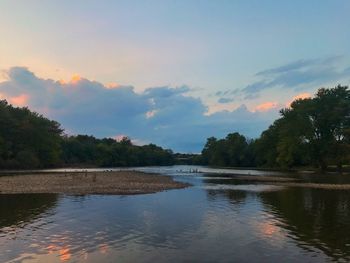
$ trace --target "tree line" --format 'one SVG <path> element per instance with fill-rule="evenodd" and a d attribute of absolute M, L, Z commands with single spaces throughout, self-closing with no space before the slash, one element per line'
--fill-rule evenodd
<path fill-rule="evenodd" d="M 344 164 L 350 164 L 350 90 L 345 86 L 338 86 L 330 89 L 320 88 L 313 98 L 299 99 L 292 102 L 290 107 L 280 110 L 281 117 L 276 121 L 256 139 L 249 139 L 238 133 L 231 133 L 221 140 L 214 137 L 209 137 L 200 155 L 188 154 L 175 154 L 171 151 L 152 144 L 141 146 L 133 145 L 129 138 L 125 138 L 119 141 L 109 138 L 98 139 L 92 136 L 83 135 L 71 136 L 65 135 L 60 124 L 26 108 L 18 108 L 8 104 L 6 100 L 0 100 L 0 169 L 22 169 L 73 166 L 97 166 L 101 167 L 134 166 L 185 164 L 200 164 L 216 166 L 247 167 L 288 168 L 304 166 L 313 166 L 324 170 L 331 165 L 341 169 Z"/>
<path fill-rule="evenodd" d="M 312 166 L 324 170 L 330 166 L 335 166 L 340 170 L 344 164 L 350 164 L 350 91 L 347 86 L 338 85 L 334 88 L 328 89 L 323 88 L 319 89 L 313 98 L 299 99 L 292 102 L 290 107 L 282 109 L 280 112 L 281 117 L 278 119 L 256 139 L 248 139 L 238 133 L 229 133 L 225 139 L 217 139 L 213 137 L 208 138 L 200 156 L 200 163 L 208 165 L 222 166 L 251 167 L 257 166 L 264 167 L 288 168 L 304 166 Z"/>
<path fill-rule="evenodd" d="M 120 142 L 114 139 L 108 138 L 99 139 L 92 136 L 83 135 L 71 136 L 65 135 L 63 130 L 58 122 L 50 120 L 39 114 L 31 111 L 27 107 L 22 108 L 14 107 L 5 100 L 0 100 L 0 169 L 27 169 L 70 166 L 96 166 L 101 167 L 163 165 L 169 165 L 174 164 L 174 157 L 171 150 L 167 150 L 153 144 L 141 146 L 133 145 L 129 138 L 123 138 Z"/>

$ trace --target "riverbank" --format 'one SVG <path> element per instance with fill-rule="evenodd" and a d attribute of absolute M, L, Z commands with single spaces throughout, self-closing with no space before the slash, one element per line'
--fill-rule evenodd
<path fill-rule="evenodd" d="M 161 175 L 144 173 L 135 171 L 115 171 L 93 172 L 84 171 L 86 172 L 74 172 L 25 174 L 6 176 L 0 176 L 0 194 L 13 194 L 36 193 L 83 194 L 115 194 L 120 195 L 153 193 L 173 189 L 181 189 L 189 186 L 189 184 L 174 181 L 170 176 L 165 176 Z"/>

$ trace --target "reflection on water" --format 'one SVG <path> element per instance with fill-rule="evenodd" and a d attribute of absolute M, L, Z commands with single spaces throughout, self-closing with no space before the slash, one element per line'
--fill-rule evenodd
<path fill-rule="evenodd" d="M 283 256 L 283 262 L 313 262 L 342 261 L 346 262 L 350 260 L 350 212 L 349 207 L 350 195 L 349 191 L 334 191 L 300 188 L 285 188 L 267 185 L 247 184 L 229 179 L 218 171 L 215 176 L 202 173 L 193 174 L 188 172 L 190 167 L 145 168 L 149 171 L 163 171 L 176 179 L 192 183 L 195 187 L 147 195 L 127 196 L 98 195 L 80 196 L 54 195 L 0 195 L 0 262 L 171 262 L 187 261 L 216 262 L 280 262 Z M 257 172 L 245 170 L 247 174 Z"/>
<path fill-rule="evenodd" d="M 202 187 L 203 189 L 210 190 L 227 190 L 246 191 L 260 192 L 265 191 L 279 191 L 283 189 L 283 187 L 279 186 L 269 185 L 249 184 L 242 185 L 228 184 L 212 184 L 212 183 Z"/>
<path fill-rule="evenodd" d="M 24 194 L 20 195 L 2 195 L 0 199 L 0 230 L 6 227 L 9 227 L 13 225 L 23 225 L 33 221 L 38 217 L 40 217 L 43 213 L 47 213 L 49 209 L 55 206 L 57 201 L 57 195 L 49 195 L 45 194 L 35 195 Z"/>
<path fill-rule="evenodd" d="M 350 195 L 349 191 L 329 191 L 313 189 L 288 189 L 288 190 L 272 193 L 266 193 L 261 195 L 262 202 L 266 206 L 266 210 L 271 213 L 277 214 L 286 224 L 285 228 L 293 234 L 293 238 L 297 240 L 299 246 L 304 247 L 307 245 L 321 250 L 329 256 L 337 260 L 345 259 L 350 260 L 350 206 L 349 208 Z"/>

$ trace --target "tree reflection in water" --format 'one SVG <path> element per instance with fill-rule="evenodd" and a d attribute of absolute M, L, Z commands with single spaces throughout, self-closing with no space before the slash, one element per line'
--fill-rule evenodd
<path fill-rule="evenodd" d="M 310 245 L 321 250 L 330 257 L 336 260 L 350 260 L 350 208 L 349 210 L 350 194 L 348 191 L 327 190 L 300 188 L 290 188 L 283 191 L 269 192 L 260 193 L 259 195 L 267 211 L 272 213 L 281 218 L 285 223 L 284 227 L 292 233 L 291 237 L 295 238 L 300 246 L 304 248 Z"/>
<path fill-rule="evenodd" d="M 41 217 L 51 209 L 57 205 L 58 195 L 54 194 L 16 194 L 14 195 L 0 195 L 0 228 L 13 226 L 22 227 L 36 219 Z"/>
<path fill-rule="evenodd" d="M 228 190 L 224 191 L 208 190 L 207 195 L 209 200 L 213 201 L 224 196 L 232 205 L 232 209 L 236 209 L 248 202 L 247 198 L 255 196 L 262 203 L 264 216 L 254 222 L 256 234 L 262 236 L 262 238 L 270 239 L 269 242 L 273 239 L 279 240 L 288 238 L 292 238 L 298 246 L 304 250 L 320 250 L 333 260 L 350 262 L 350 206 L 350 191 L 300 188 L 285 188 L 279 191 L 263 191 L 259 192 Z"/>

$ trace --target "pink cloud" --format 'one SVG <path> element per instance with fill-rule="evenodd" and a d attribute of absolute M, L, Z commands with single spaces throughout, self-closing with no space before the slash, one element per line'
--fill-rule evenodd
<path fill-rule="evenodd" d="M 114 89 L 120 87 L 120 85 L 119 84 L 115 82 L 110 82 L 112 83 L 108 83 L 104 86 L 108 89 Z"/>
<path fill-rule="evenodd" d="M 279 103 L 277 102 L 266 102 L 261 104 L 260 104 L 255 107 L 254 110 L 257 111 L 264 112 L 269 110 L 278 108 L 279 107 Z"/>
<path fill-rule="evenodd" d="M 16 106 L 20 107 L 27 106 L 29 98 L 30 97 L 26 94 L 21 94 L 21 95 L 13 97 L 10 97 L 8 100 L 10 103 Z"/>
<path fill-rule="evenodd" d="M 311 98 L 312 95 L 310 93 L 304 92 L 306 93 L 301 93 L 293 97 L 291 101 L 290 101 L 285 105 L 288 107 L 290 107 L 291 103 L 296 100 L 300 99 L 304 99 Z"/>
<path fill-rule="evenodd" d="M 152 110 L 147 112 L 146 113 L 146 118 L 148 119 L 154 117 L 158 111 L 159 110 Z"/>
<path fill-rule="evenodd" d="M 119 134 L 117 135 L 116 135 L 113 137 L 112 138 L 119 142 L 126 138 L 128 138 L 128 136 L 123 134 Z"/>

